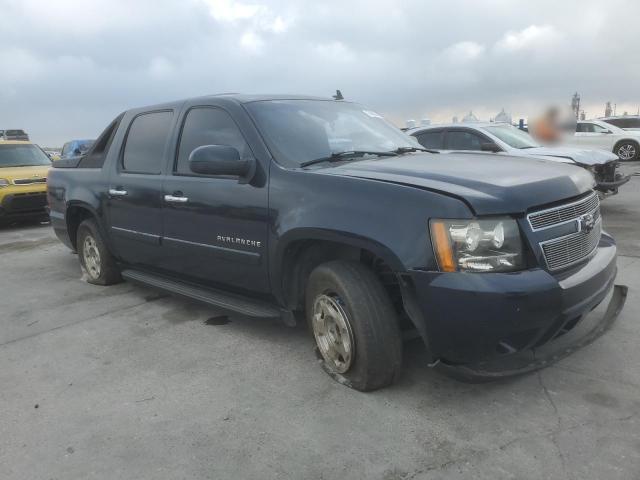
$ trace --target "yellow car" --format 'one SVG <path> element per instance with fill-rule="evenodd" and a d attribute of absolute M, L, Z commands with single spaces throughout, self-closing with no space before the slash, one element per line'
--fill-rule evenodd
<path fill-rule="evenodd" d="M 0 141 L 0 223 L 7 223 L 15 219 L 48 219 L 48 212 L 46 190 L 46 177 L 51 164 L 49 157 L 37 146 L 29 142 L 23 141 Z"/>

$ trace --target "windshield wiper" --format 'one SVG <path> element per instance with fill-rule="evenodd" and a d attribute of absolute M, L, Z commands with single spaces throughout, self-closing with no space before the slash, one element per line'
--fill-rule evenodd
<path fill-rule="evenodd" d="M 334 153 L 329 156 L 319 158 L 303 162 L 300 165 L 301 168 L 324 162 L 334 162 L 350 158 L 357 158 L 366 155 L 371 155 L 389 157 L 398 155 L 398 153 L 394 151 L 376 151 L 354 150 L 352 151 L 347 151 Z"/>
<path fill-rule="evenodd" d="M 404 147 L 400 147 L 393 151 L 394 153 L 398 154 L 409 153 L 413 152 L 420 151 L 431 153 L 441 153 L 437 150 L 429 149 L 421 147 L 413 147 L 408 146 Z"/>

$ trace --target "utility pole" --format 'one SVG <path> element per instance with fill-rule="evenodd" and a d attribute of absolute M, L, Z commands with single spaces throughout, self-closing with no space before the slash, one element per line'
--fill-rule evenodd
<path fill-rule="evenodd" d="M 571 105 L 575 115 L 576 119 L 579 119 L 580 109 L 580 96 L 577 92 L 573 95 Z"/>

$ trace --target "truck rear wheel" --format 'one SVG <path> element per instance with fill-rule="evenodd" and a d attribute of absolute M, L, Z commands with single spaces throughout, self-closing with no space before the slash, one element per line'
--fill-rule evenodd
<path fill-rule="evenodd" d="M 306 291 L 306 313 L 308 322 L 316 342 L 317 352 L 324 370 L 339 382 L 361 391 L 370 391 L 390 385 L 397 377 L 400 371 L 402 359 L 402 342 L 396 313 L 385 289 L 370 269 L 356 262 L 340 261 L 331 261 L 315 268 L 309 278 Z"/>
<path fill-rule="evenodd" d="M 87 275 L 87 281 L 92 284 L 101 285 L 109 285 L 121 282 L 122 280 L 120 273 L 114 258 L 107 249 L 94 220 L 90 219 L 83 221 L 79 226 L 77 232 L 77 249 L 80 262 Z"/>

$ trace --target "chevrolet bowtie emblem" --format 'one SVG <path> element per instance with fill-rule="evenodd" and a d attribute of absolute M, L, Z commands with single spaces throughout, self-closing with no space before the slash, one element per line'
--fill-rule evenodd
<path fill-rule="evenodd" d="M 596 221 L 593 214 L 589 213 L 580 217 L 578 221 L 580 231 L 587 233 L 591 232 L 595 226 Z"/>

